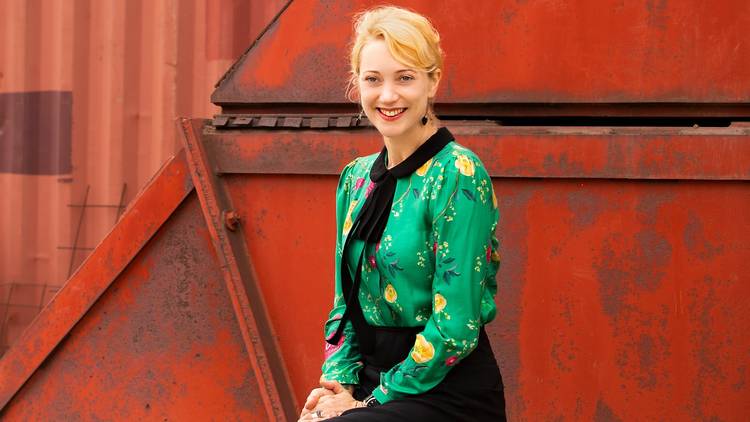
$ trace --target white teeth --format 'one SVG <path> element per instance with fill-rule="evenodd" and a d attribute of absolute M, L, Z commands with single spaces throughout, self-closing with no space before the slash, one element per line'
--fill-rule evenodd
<path fill-rule="evenodd" d="M 390 110 L 380 109 L 381 112 L 387 116 L 392 117 L 397 115 L 404 111 L 403 107 L 399 109 Z"/>

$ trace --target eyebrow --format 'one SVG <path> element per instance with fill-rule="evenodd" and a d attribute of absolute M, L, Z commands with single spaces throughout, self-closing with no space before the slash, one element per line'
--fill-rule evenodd
<path fill-rule="evenodd" d="M 412 69 L 401 69 L 399 70 L 398 70 L 394 73 L 411 72 L 416 72 L 416 70 Z M 379 74 L 381 73 L 375 70 L 366 70 L 363 72 L 369 72 Z"/>

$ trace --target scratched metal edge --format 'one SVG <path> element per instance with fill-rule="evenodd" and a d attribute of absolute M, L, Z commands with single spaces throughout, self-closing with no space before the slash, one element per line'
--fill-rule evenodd
<path fill-rule="evenodd" d="M 474 151 L 484 162 L 491 177 L 511 178 L 673 180 L 750 180 L 750 127 L 710 128 L 622 128 L 598 127 L 507 127 L 478 122 L 452 122 L 451 129 L 461 143 Z M 269 129 L 221 130 L 207 126 L 204 131 L 205 147 L 217 172 L 225 174 L 328 175 L 337 175 L 346 163 L 357 157 L 375 153 L 380 147 L 376 140 L 380 138 L 373 129 L 339 129 L 322 131 L 311 129 Z M 535 149 L 534 154 L 541 155 L 539 148 L 549 147 L 550 162 L 543 170 L 530 167 L 512 167 L 503 163 L 502 148 L 514 149 L 519 146 L 508 144 L 508 137 L 527 139 L 524 148 Z M 671 159 L 684 162 L 717 155 L 717 147 L 723 147 L 723 154 L 732 159 L 725 160 L 724 169 L 696 172 L 670 167 Z M 592 170 L 565 162 L 571 157 L 585 157 L 585 161 L 608 162 L 603 169 Z M 656 164 L 644 154 L 652 142 L 659 142 L 667 156 Z M 604 143 L 604 149 L 598 157 L 586 155 L 582 148 L 593 142 Z M 325 150 L 299 141 L 309 136 L 326 138 Z M 238 158 L 238 152 L 243 150 L 254 152 Z"/>
<path fill-rule="evenodd" d="M 211 95 L 210 99 L 212 103 L 218 104 L 217 101 L 220 101 L 220 98 L 215 100 L 215 96 L 220 97 L 227 88 L 225 88 L 225 83 L 229 77 L 235 73 L 236 69 L 242 65 L 250 53 L 270 29 L 275 26 L 281 17 L 291 4 L 293 0 L 288 0 L 287 2 L 271 20 L 267 26 L 259 34 L 256 38 L 237 60 L 229 67 L 214 85 L 215 90 Z"/>
<path fill-rule="evenodd" d="M 5 408 L 33 374 L 53 352 L 82 318 L 157 232 L 194 188 L 187 170 L 186 154 L 183 150 L 168 160 L 132 202 L 118 222 L 27 328 L 21 336 L 0 360 L 0 413 L 0 419 Z M 141 207 L 151 208 L 168 197 L 160 193 L 165 189 L 182 193 L 153 219 L 144 218 L 143 213 L 138 212 Z M 119 256 L 114 250 L 127 238 L 133 239 L 134 234 L 141 234 L 130 243 L 132 249 L 122 256 L 121 262 L 111 262 Z M 82 298 L 81 292 L 91 293 L 84 303 L 74 306 Z M 71 309 L 80 308 L 67 320 L 61 320 Z M 99 285 L 90 283 L 91 278 L 107 281 Z M 141 233 L 133 233 L 132 227 L 142 228 Z M 107 262 L 111 265 L 103 266 L 101 262 Z M 45 340 L 40 346 L 40 339 Z"/>
<path fill-rule="evenodd" d="M 209 122 L 204 119 L 193 119 L 183 118 L 179 121 L 182 131 L 182 140 L 189 155 L 188 162 L 204 216 L 216 251 L 222 262 L 224 278 L 230 295 L 239 327 L 254 371 L 269 420 L 280 421 L 295 420 L 297 415 L 297 403 L 291 388 L 291 380 L 287 371 L 270 322 L 270 316 L 264 306 L 257 287 L 252 281 L 253 276 L 250 262 L 242 257 L 248 256 L 244 238 L 239 230 L 236 236 L 228 232 L 222 220 L 223 214 L 222 209 L 231 210 L 231 199 L 217 176 L 209 156 L 205 151 L 202 129 Z"/>

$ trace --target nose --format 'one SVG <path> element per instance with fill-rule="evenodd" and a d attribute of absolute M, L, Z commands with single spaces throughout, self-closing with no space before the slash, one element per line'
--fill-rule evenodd
<path fill-rule="evenodd" d="M 379 98 L 381 103 L 385 104 L 389 104 L 394 103 L 398 100 L 399 96 L 395 86 L 389 82 L 385 82 L 382 87 Z"/>

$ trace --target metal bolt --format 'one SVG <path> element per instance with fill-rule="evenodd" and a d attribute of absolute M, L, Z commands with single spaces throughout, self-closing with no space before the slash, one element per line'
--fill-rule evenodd
<path fill-rule="evenodd" d="M 224 211 L 224 215 L 225 225 L 228 230 L 233 231 L 237 230 L 240 222 L 240 217 L 235 211 L 231 210 L 226 210 L 228 211 Z"/>

